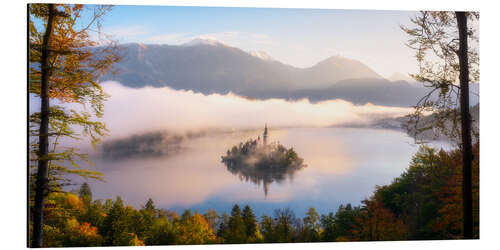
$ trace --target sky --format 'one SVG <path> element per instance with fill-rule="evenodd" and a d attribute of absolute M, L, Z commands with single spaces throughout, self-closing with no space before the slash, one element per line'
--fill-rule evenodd
<path fill-rule="evenodd" d="M 388 77 L 397 71 L 404 74 L 416 72 L 417 66 L 413 51 L 404 45 L 409 37 L 400 29 L 400 25 L 411 26 L 410 18 L 415 16 L 416 12 L 400 11 L 351 10 L 248 8 L 217 7 L 115 6 L 112 11 L 105 16 L 103 22 L 103 32 L 111 35 L 121 43 L 138 42 L 148 44 L 168 44 L 175 45 L 184 43 L 196 38 L 212 38 L 246 51 L 263 51 L 280 62 L 302 68 L 309 67 L 331 56 L 341 56 L 361 61 L 383 76 Z"/>

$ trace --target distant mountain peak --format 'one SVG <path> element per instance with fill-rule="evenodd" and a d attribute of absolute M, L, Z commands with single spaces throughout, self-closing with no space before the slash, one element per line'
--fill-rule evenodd
<path fill-rule="evenodd" d="M 362 79 L 360 78 L 382 79 L 382 77 L 369 67 L 360 61 L 353 59 L 348 58 L 341 56 L 332 56 L 320 62 L 308 69 L 318 72 L 323 72 L 320 74 L 324 76 L 329 75 L 332 77 L 329 79 L 334 79 L 337 81 L 347 79 Z"/>
<path fill-rule="evenodd" d="M 332 56 L 324 60 L 317 63 L 317 65 L 333 64 L 334 65 L 346 65 L 367 66 L 360 61 L 353 59 L 337 55 L 338 56 Z"/>
<path fill-rule="evenodd" d="M 253 56 L 266 61 L 275 61 L 275 59 L 270 56 L 270 55 L 263 51 L 249 51 L 248 53 Z"/>
<path fill-rule="evenodd" d="M 393 81 L 399 81 L 403 80 L 409 82 L 414 82 L 415 80 L 409 77 L 407 73 L 406 75 L 399 72 L 394 72 L 388 79 L 388 80 Z"/>
<path fill-rule="evenodd" d="M 337 55 L 333 55 L 335 56 L 331 56 L 324 60 L 322 61 L 325 62 L 338 62 L 345 61 L 354 62 L 358 62 L 357 60 L 351 59 L 343 56 Z"/>
<path fill-rule="evenodd" d="M 181 45 L 182 46 L 187 46 L 185 47 L 202 45 L 219 46 L 223 46 L 230 47 L 230 46 L 214 38 L 208 37 L 199 37 Z"/>

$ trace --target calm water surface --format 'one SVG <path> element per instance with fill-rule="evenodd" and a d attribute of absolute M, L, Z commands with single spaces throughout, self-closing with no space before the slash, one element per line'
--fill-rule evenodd
<path fill-rule="evenodd" d="M 241 207 L 249 203 L 257 215 L 267 214 L 271 215 L 276 208 L 291 208 L 301 218 L 309 207 L 314 207 L 322 214 L 336 210 L 339 205 L 349 203 L 356 205 L 371 195 L 376 185 L 388 184 L 408 167 L 413 154 L 419 149 L 413 140 L 404 133 L 392 130 L 351 128 L 291 128 L 293 129 L 270 130 L 270 141 L 278 141 L 287 147 L 293 147 L 304 160 L 307 167 L 297 172 L 290 178 L 280 183 L 273 182 L 269 185 L 267 197 L 264 192 L 264 187 L 232 175 L 221 162 L 221 156 L 234 145 L 260 135 L 262 131 L 224 133 L 195 139 L 185 142 L 185 150 L 173 156 L 146 158 L 131 158 L 120 160 L 104 160 L 100 157 L 94 157 L 93 161 L 99 171 L 104 172 L 105 182 L 91 181 L 95 199 L 121 196 L 127 204 L 140 207 L 149 197 L 153 199 L 157 207 L 172 209 L 181 212 L 187 208 L 204 212 L 209 208 L 222 212 L 229 212 L 234 203 L 238 203 Z M 438 147 L 447 147 L 446 144 L 434 144 Z"/>

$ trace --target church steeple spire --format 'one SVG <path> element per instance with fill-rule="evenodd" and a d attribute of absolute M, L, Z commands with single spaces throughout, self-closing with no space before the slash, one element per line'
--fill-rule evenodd
<path fill-rule="evenodd" d="M 268 133 L 267 124 L 266 122 L 265 127 L 263 135 L 263 144 L 266 145 L 267 145 L 267 141 Z"/>

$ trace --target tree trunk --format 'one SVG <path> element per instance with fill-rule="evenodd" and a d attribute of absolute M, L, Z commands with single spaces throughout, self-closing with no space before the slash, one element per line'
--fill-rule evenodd
<path fill-rule="evenodd" d="M 469 109 L 469 75 L 468 60 L 467 27 L 467 18 L 465 12 L 456 12 L 457 23 L 459 34 L 459 49 L 458 53 L 460 72 L 460 97 L 461 119 L 462 154 L 463 168 L 463 181 L 462 185 L 463 207 L 463 233 L 464 239 L 471 239 L 473 226 L 472 219 L 473 215 L 472 206 L 472 153 L 471 130 L 471 125 Z"/>
<path fill-rule="evenodd" d="M 48 19 L 43 39 L 41 61 L 41 118 L 39 132 L 39 140 L 38 167 L 36 179 L 35 196 L 35 201 L 33 211 L 33 232 L 32 247 L 42 247 L 43 223 L 43 213 L 45 202 L 45 197 L 48 186 L 48 143 L 49 138 L 48 134 L 49 120 L 49 105 L 48 88 L 50 72 L 49 57 L 50 41 L 53 30 L 53 24 L 56 11 L 53 4 L 48 4 Z"/>

